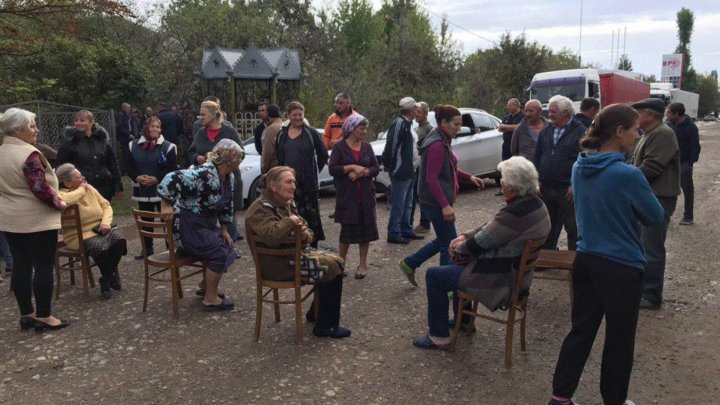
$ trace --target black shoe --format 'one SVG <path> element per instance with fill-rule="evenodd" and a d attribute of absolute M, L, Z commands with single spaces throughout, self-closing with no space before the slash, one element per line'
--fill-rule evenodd
<path fill-rule="evenodd" d="M 657 310 L 661 308 L 661 303 L 657 303 L 654 301 L 646 297 L 642 297 L 640 303 L 639 307 L 640 309 L 653 310 Z"/>
<path fill-rule="evenodd" d="M 317 337 L 345 338 L 351 336 L 351 330 L 348 329 L 341 326 L 338 326 L 334 328 L 319 328 L 316 326 L 313 330 L 313 334 Z"/>
<path fill-rule="evenodd" d="M 387 243 L 402 244 L 407 244 L 411 241 L 410 240 L 403 237 L 396 236 L 392 237 L 388 236 L 387 241 Z"/>
<path fill-rule="evenodd" d="M 197 289 L 196 292 L 196 296 L 200 297 L 204 297 L 205 295 L 205 289 Z M 225 294 L 220 292 L 217 294 L 219 298 L 223 299 L 225 298 Z"/>
<path fill-rule="evenodd" d="M 421 240 L 425 237 L 414 232 L 410 233 L 412 234 L 403 235 L 403 239 L 404 238 L 412 240 Z"/>
<path fill-rule="evenodd" d="M 332 213 L 327 216 L 332 219 L 336 218 L 335 217 L 335 212 Z"/>
<path fill-rule="evenodd" d="M 693 222 L 693 218 L 684 217 L 679 223 L 681 225 L 691 225 L 695 222 Z"/>
<path fill-rule="evenodd" d="M 245 239 L 244 236 L 240 235 L 238 235 L 237 238 L 236 242 L 237 241 L 241 241 Z"/>
<path fill-rule="evenodd" d="M 305 316 L 307 321 L 313 323 L 316 321 L 315 316 L 314 305 L 311 305 Z"/>
<path fill-rule="evenodd" d="M 103 277 L 101 277 L 98 281 L 98 282 L 100 286 L 101 297 L 106 300 L 111 298 L 112 295 L 111 292 L 110 282 Z"/>
<path fill-rule="evenodd" d="M 137 260 L 142 260 L 146 257 L 145 256 L 142 252 L 138 255 L 134 256 L 134 259 Z M 148 257 L 153 254 L 151 252 L 149 255 L 148 253 Z"/>
<path fill-rule="evenodd" d="M 36 333 L 40 333 L 40 332 L 57 330 L 62 329 L 70 325 L 69 321 L 64 320 L 60 320 L 61 323 L 57 325 L 50 325 L 39 320 L 35 319 L 34 329 Z"/>
<path fill-rule="evenodd" d="M 234 304 L 230 301 L 224 298 L 223 298 L 219 304 L 213 305 L 207 305 L 203 304 L 203 309 L 206 311 L 228 311 L 234 309 Z"/>
<path fill-rule="evenodd" d="M 36 321 L 34 318 L 27 316 L 21 316 L 19 322 L 21 330 L 25 331 L 35 327 Z"/>

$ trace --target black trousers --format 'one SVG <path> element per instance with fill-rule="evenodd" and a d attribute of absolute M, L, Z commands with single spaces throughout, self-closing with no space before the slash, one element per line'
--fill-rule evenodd
<path fill-rule="evenodd" d="M 14 261 L 14 268 L 11 283 L 20 311 L 21 316 L 35 312 L 35 317 L 44 318 L 51 315 L 51 303 L 54 279 L 54 259 L 57 246 L 58 230 L 50 230 L 33 233 L 5 233 Z M 36 309 L 33 308 L 32 295 L 35 295 Z"/>
<path fill-rule="evenodd" d="M 139 210 L 143 211 L 156 212 L 160 212 L 161 202 L 148 202 L 138 201 Z M 144 238 L 148 256 L 154 254 L 153 243 L 153 238 Z M 144 227 L 143 226 L 143 230 L 148 232 L 152 232 L 154 228 Z M 153 218 L 142 218 L 142 220 L 147 221 L 151 221 Z"/>
<path fill-rule="evenodd" d="M 683 219 L 694 219 L 694 193 L 693 172 L 693 168 L 692 164 L 683 164 L 681 167 L 681 172 L 680 183 L 684 199 L 684 210 Z"/>
<path fill-rule="evenodd" d="M 503 133 L 503 141 L 501 151 L 501 158 L 503 161 L 508 159 L 512 157 L 511 150 L 511 143 L 513 131 L 508 133 Z"/>
<path fill-rule="evenodd" d="M 100 283 L 103 290 L 109 290 L 110 280 L 116 279 L 118 265 L 123 255 L 125 255 L 127 251 L 125 238 L 117 241 L 107 250 L 94 259 L 100 271 L 102 277 Z"/>
<path fill-rule="evenodd" d="M 558 240 L 563 227 L 565 228 L 567 235 L 568 250 L 576 250 L 577 242 L 577 229 L 574 209 L 574 205 L 567 201 L 565 197 L 567 192 L 568 186 L 564 185 L 554 186 L 541 186 L 542 199 L 547 207 L 551 222 L 551 230 L 542 249 L 556 250 Z"/>
<path fill-rule="evenodd" d="M 563 342 L 553 379 L 553 395 L 570 398 L 576 390 L 584 367 L 593 345 L 599 327 L 604 317 L 606 322 L 605 339 L 602 358 L 600 384 L 600 390 L 605 405 L 623 405 L 626 399 L 633 363 L 635 339 L 640 301 L 643 289 L 642 274 L 641 270 L 599 257 L 578 252 L 572 268 L 574 300 L 572 315 L 572 329 Z"/>
<path fill-rule="evenodd" d="M 324 329 L 334 328 L 339 325 L 341 306 L 342 291 L 343 279 L 343 275 L 339 275 L 332 280 L 325 283 L 321 283 L 316 286 L 318 289 L 318 300 L 319 304 L 318 317 L 316 321 L 316 327 Z"/>

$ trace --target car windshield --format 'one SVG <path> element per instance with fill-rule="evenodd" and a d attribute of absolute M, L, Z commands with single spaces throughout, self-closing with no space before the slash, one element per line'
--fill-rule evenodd
<path fill-rule="evenodd" d="M 585 77 L 565 77 L 561 78 L 535 80 L 531 83 L 530 94 L 530 99 L 537 99 L 542 103 L 548 103 L 549 99 L 556 95 L 560 95 L 568 97 L 573 101 L 581 101 L 585 96 L 585 88 L 586 81 Z"/>

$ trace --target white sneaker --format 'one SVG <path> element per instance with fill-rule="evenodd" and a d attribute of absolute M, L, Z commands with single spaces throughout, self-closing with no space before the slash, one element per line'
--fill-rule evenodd
<path fill-rule="evenodd" d="M 635 405 L 635 403 L 633 401 L 625 399 L 627 400 L 625 401 L 624 405 Z"/>

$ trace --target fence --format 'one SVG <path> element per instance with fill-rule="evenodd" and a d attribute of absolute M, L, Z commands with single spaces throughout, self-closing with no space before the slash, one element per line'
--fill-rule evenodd
<path fill-rule="evenodd" d="M 40 132 L 38 138 L 38 142 L 49 146 L 57 150 L 62 142 L 65 127 L 73 125 L 75 112 L 85 109 L 91 111 L 97 124 L 105 128 L 110 135 L 112 144 L 115 145 L 115 119 L 114 110 L 101 110 L 84 107 L 41 101 L 31 101 L 29 102 L 19 103 L 10 105 L 0 106 L 0 111 L 4 111 L 9 108 L 13 107 L 20 108 L 34 112 L 36 115 L 36 124 Z"/>
<path fill-rule="evenodd" d="M 262 121 L 259 117 L 257 112 L 247 111 L 243 112 L 236 112 L 233 123 L 243 142 L 253 137 L 254 136 L 253 131 Z M 287 118 L 287 113 L 282 111 L 281 116 L 285 121 Z"/>

